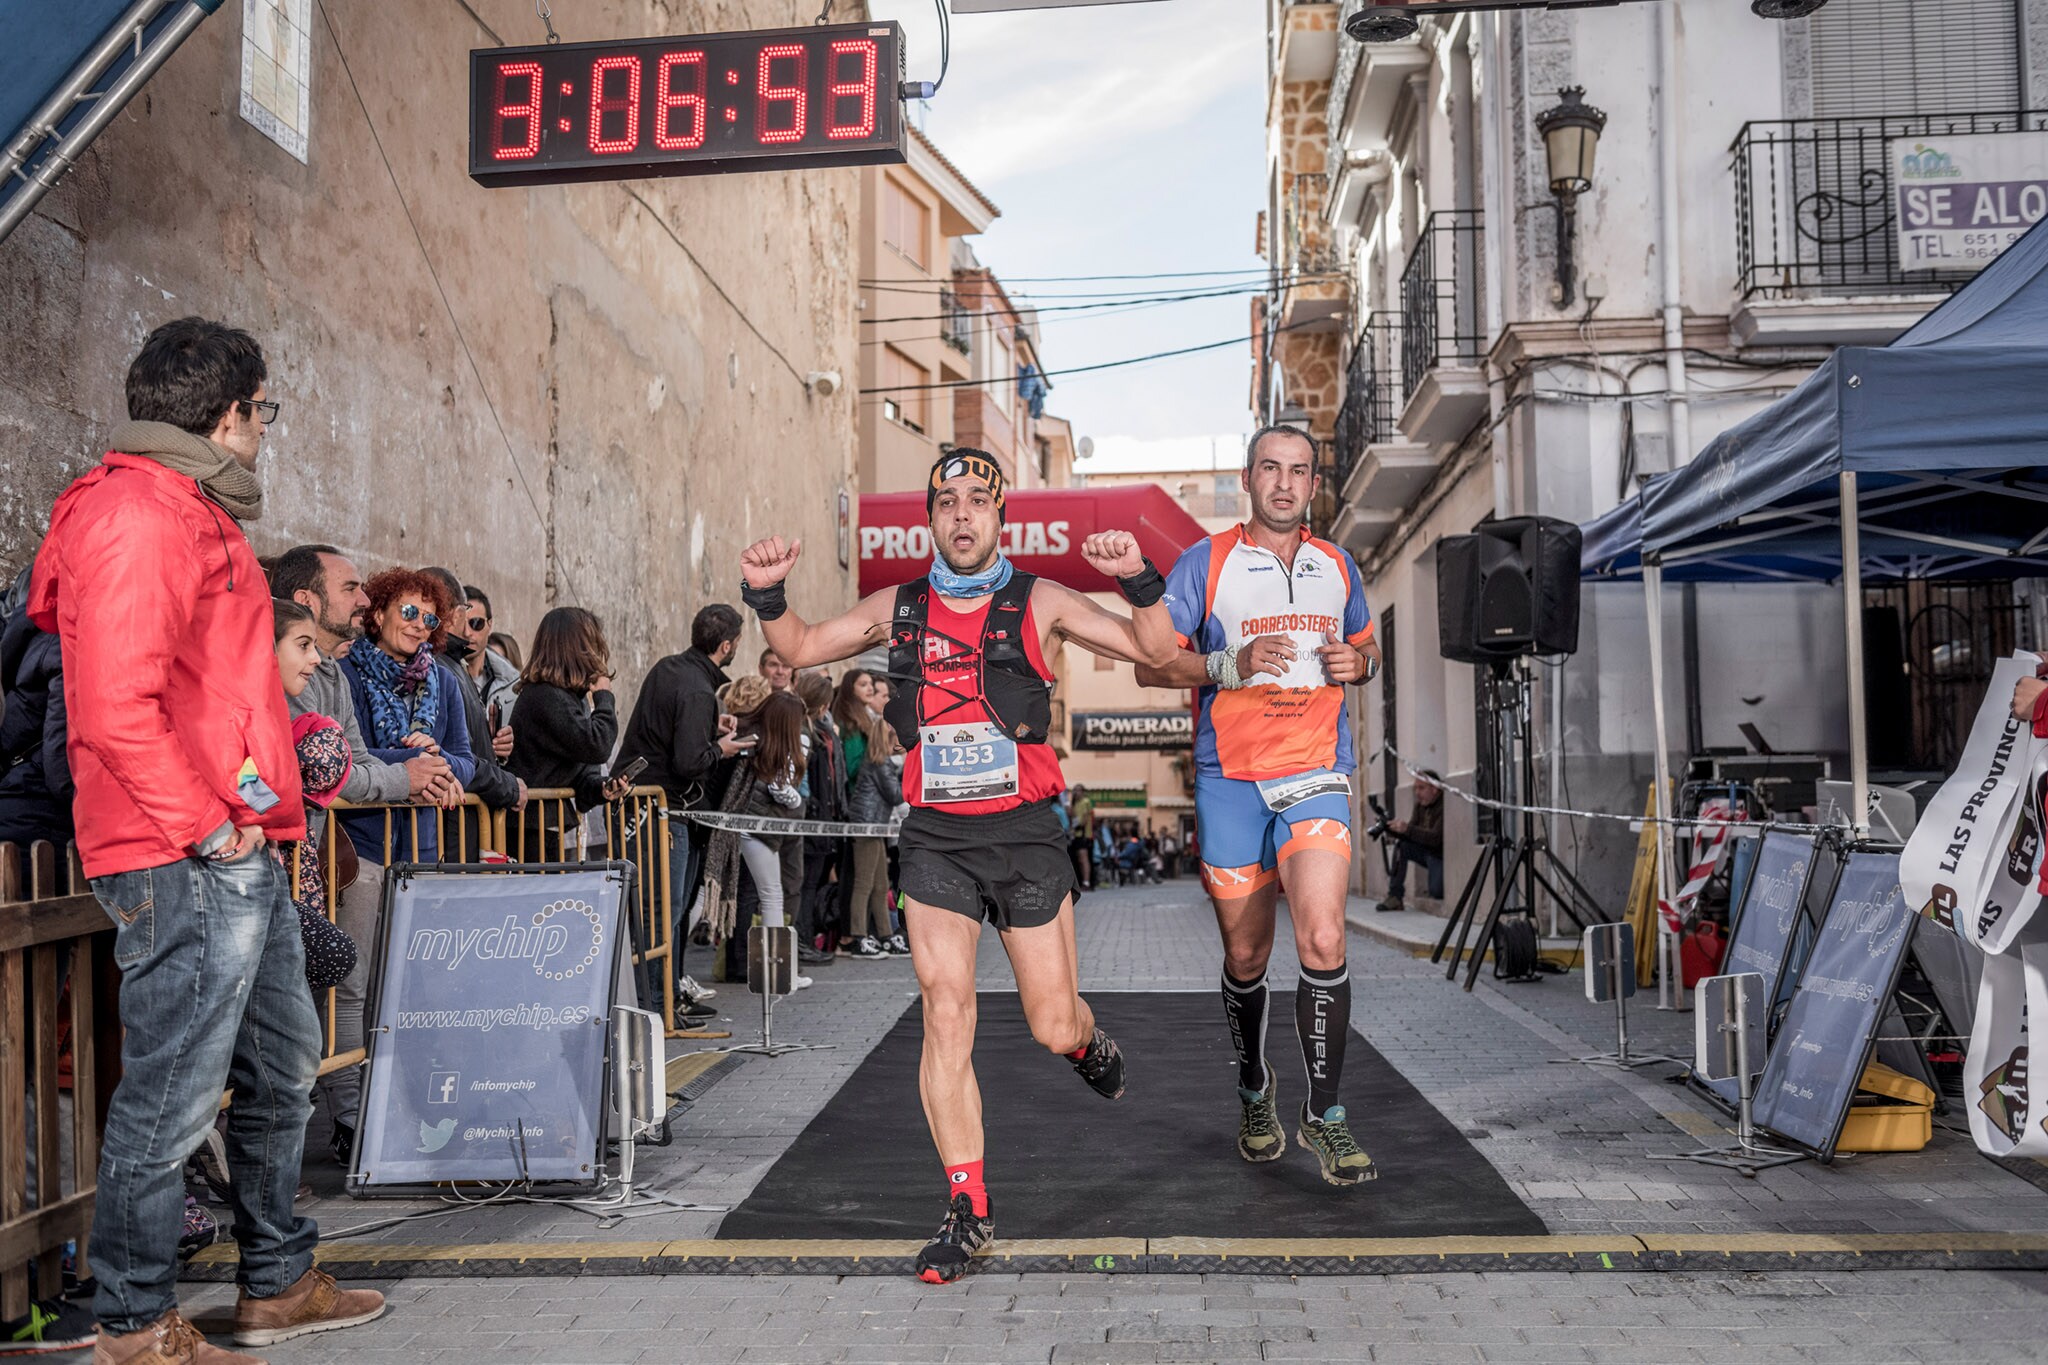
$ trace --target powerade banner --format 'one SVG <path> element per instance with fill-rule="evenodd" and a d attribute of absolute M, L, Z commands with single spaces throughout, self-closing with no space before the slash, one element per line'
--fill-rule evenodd
<path fill-rule="evenodd" d="M 1193 715 L 1185 708 L 1166 711 L 1076 712 L 1072 714 L 1073 747 L 1077 750 L 1177 750 L 1191 748 L 1193 740 Z"/>
<path fill-rule="evenodd" d="M 1837 879 L 1831 900 L 1772 1046 L 1754 1097 L 1757 1124 L 1824 1156 L 1831 1154 L 1866 1064 L 1880 1019 L 1890 1008 L 1897 975 L 1907 951 L 1916 917 L 1900 890 L 1898 854 L 1860 851 L 1849 854 Z"/>
<path fill-rule="evenodd" d="M 1815 851 L 1814 837 L 1768 829 L 1761 839 L 1739 911 L 1734 920 L 1721 971 L 1730 975 L 1755 973 L 1763 977 L 1762 1009 L 1778 998 L 1796 922 L 1800 916 Z M 1733 1076 L 1722 1080 L 1699 1082 L 1730 1107 L 1740 1103 L 1737 1081 Z"/>
<path fill-rule="evenodd" d="M 2009 714 L 2014 683 L 2033 674 L 2038 658 L 2023 652 L 1997 664 L 1958 767 L 1931 802 L 1902 857 L 1901 880 L 1909 900 L 1934 927 L 1953 932 L 1966 946 L 1985 953 L 1963 1078 L 1972 1136 L 1979 1150 L 1996 1157 L 2048 1156 L 2043 1106 L 2034 1104 L 2029 1081 L 2029 1019 L 2048 1016 L 2048 915 L 2042 915 L 2043 801 L 2048 794 L 2048 743 L 2034 737 L 2029 724 Z"/>
<path fill-rule="evenodd" d="M 387 882 L 358 1157 L 360 1184 L 369 1187 L 453 1181 L 594 1181 L 605 1088 L 606 1027 L 623 947 L 620 919 L 630 867 L 594 864 L 590 870 L 558 872 L 437 871 L 394 874 Z"/>

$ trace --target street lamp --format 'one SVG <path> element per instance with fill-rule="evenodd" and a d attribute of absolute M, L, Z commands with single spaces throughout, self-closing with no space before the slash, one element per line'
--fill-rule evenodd
<path fill-rule="evenodd" d="M 1574 272 L 1573 245 L 1577 197 L 1591 187 L 1597 145 L 1606 121 L 1605 113 L 1583 103 L 1583 87 L 1561 89 L 1559 104 L 1535 116 L 1535 125 L 1544 140 L 1553 208 L 1557 215 L 1556 280 L 1552 296 L 1559 307 L 1569 308 L 1574 300 Z"/>

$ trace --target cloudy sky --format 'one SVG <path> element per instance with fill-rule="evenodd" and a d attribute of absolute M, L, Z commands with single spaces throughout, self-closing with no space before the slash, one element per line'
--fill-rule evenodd
<path fill-rule="evenodd" d="M 924 122 L 926 133 L 1003 214 L 974 244 L 977 254 L 1021 295 L 1047 308 L 1108 300 L 1055 296 L 1139 290 L 1176 293 L 1251 287 L 1264 269 L 1254 250 L 1263 161 L 1263 6 L 1247 0 L 1156 0 L 953 17 L 950 68 Z M 1219 350 L 1053 381 L 1050 406 L 1120 464 L 1152 453 L 1173 462 L 1248 433 L 1249 345 L 1241 342 Z M 1054 371 L 1244 336 L 1248 327 L 1249 293 L 1189 302 L 1042 314 L 1045 361 Z M 872 0 L 872 13 L 904 24 L 912 79 L 936 78 L 938 43 L 932 0 Z M 1177 279 L 1023 283 L 1037 277 L 1229 271 Z"/>

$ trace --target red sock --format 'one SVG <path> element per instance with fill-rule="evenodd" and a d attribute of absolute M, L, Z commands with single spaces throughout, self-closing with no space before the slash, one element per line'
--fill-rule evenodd
<path fill-rule="evenodd" d="M 988 1196 L 983 1177 L 983 1159 L 945 1167 L 949 1188 L 949 1199 L 964 1192 L 969 1196 L 973 1212 L 979 1217 L 987 1217 L 989 1211 Z"/>

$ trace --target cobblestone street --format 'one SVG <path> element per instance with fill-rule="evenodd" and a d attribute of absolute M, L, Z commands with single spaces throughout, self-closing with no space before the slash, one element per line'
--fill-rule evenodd
<path fill-rule="evenodd" d="M 2024 1269 L 1841 1268 L 1828 1239 L 1921 1250 L 2048 1233 L 2048 1192 L 1977 1155 L 1952 1115 L 1925 1152 L 1792 1165 L 1745 1179 L 1731 1170 L 1647 1160 L 1724 1132 L 1722 1116 L 1651 1067 L 1633 1073 L 1551 1062 L 1612 1047 L 1612 1009 L 1586 1003 L 1576 976 L 1460 992 L 1425 961 L 1354 932 L 1355 1026 L 1465 1134 L 1554 1234 L 1663 1253 L 1663 1272 L 1590 1269 L 1346 1275 L 983 1273 L 944 1289 L 889 1275 L 531 1275 L 386 1281 L 394 1310 L 375 1326 L 273 1348 L 274 1361 L 1042 1361 L 1392 1360 L 1397 1361 L 2001 1361 L 2048 1357 L 2048 1275 Z M 777 1008 L 776 1039 L 832 1044 L 831 1049 L 744 1061 L 682 1113 L 672 1147 L 641 1149 L 640 1178 L 657 1191 L 700 1204 L 737 1205 L 903 1012 L 915 993 L 909 961 L 842 961 L 815 971 L 816 985 Z M 674 1211 L 605 1226 L 586 1213 L 536 1204 L 452 1211 L 377 1229 L 369 1225 L 440 1204 L 334 1198 L 339 1173 L 329 1164 L 311 1168 L 329 1248 L 466 1248 L 474 1256 L 669 1243 L 714 1237 L 722 1213 Z M 1193 881 L 1089 895 L 1080 909 L 1080 957 L 1087 991 L 1211 991 L 1218 967 L 1215 928 Z M 1658 1013 L 1646 995 L 1629 1016 L 1636 1048 L 1688 1055 L 1692 1017 Z M 756 1000 L 729 984 L 716 999 L 738 1043 L 758 1035 Z M 1709 1246 L 1781 1253 L 1784 1269 L 1714 1268 Z M 185 1303 L 201 1320 L 231 1302 L 231 1286 L 188 1282 Z M 982 946 L 981 987 L 1001 991 L 1011 978 L 992 932 Z M 1285 1068 L 1294 1056 L 1291 1023 L 1273 1024 L 1270 1054 Z M 1287 990 L 1296 971 L 1284 928 L 1271 979 Z M 896 1141 L 926 1143 L 920 1116 L 907 1112 Z M 1144 1057 L 1133 1056 L 1129 1102 L 1143 1103 Z M 1163 1234 L 1134 1210 L 1131 1238 Z M 1371 926 L 1370 904 L 1354 902 L 1354 923 Z M 1930 1251 L 1916 1267 L 1953 1263 Z M 1370 1151 L 1371 1118 L 1355 1126 Z"/>

